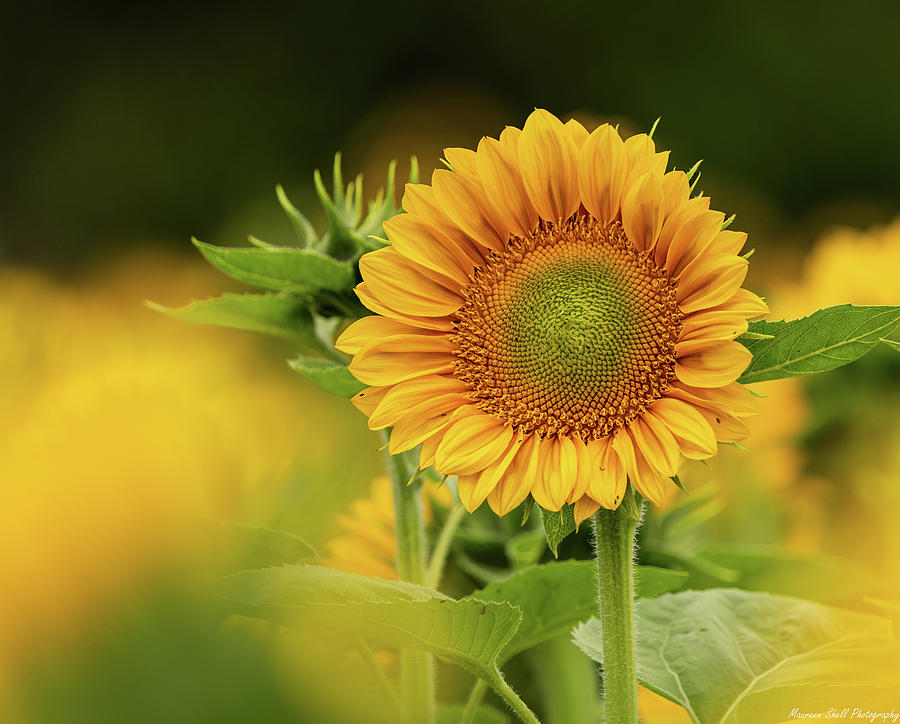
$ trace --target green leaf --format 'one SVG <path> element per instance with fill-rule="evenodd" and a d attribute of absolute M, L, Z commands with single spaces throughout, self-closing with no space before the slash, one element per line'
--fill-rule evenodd
<path fill-rule="evenodd" d="M 571 630 L 573 626 L 586 620 L 597 613 L 597 587 L 594 561 L 569 561 L 540 564 L 502 580 L 493 582 L 472 594 L 472 598 L 484 601 L 507 601 L 522 611 L 522 623 L 502 653 L 501 664 L 518 653 Z M 688 577 L 686 573 L 651 567 L 641 566 L 636 569 L 636 598 L 654 596 L 680 587 Z"/>
<path fill-rule="evenodd" d="M 300 299 L 286 295 L 270 294 L 240 294 L 226 293 L 221 296 L 204 300 L 195 300 L 181 308 L 169 308 L 150 302 L 148 306 L 182 321 L 198 324 L 211 325 L 258 332 L 287 338 L 302 344 L 304 350 L 328 354 L 331 350 L 317 337 L 312 315 Z"/>
<path fill-rule="evenodd" d="M 344 398 L 350 398 L 367 388 L 367 386 L 355 379 L 343 363 L 303 356 L 287 361 L 290 367 L 311 381 L 323 390 Z"/>
<path fill-rule="evenodd" d="M 192 548 L 209 549 L 214 552 L 215 570 L 223 573 L 249 569 L 297 563 L 317 556 L 316 550 L 304 540 L 288 532 L 236 522 L 207 519 L 198 519 L 190 534 L 196 540 L 190 544 Z"/>
<path fill-rule="evenodd" d="M 900 352 L 900 341 L 893 340 L 884 338 L 880 338 L 879 341 L 883 343 L 898 352 Z"/>
<path fill-rule="evenodd" d="M 573 505 L 565 505 L 561 511 L 548 511 L 542 508 L 541 509 L 547 543 L 554 557 L 558 557 L 558 547 L 561 541 L 571 534 L 575 532 L 576 528 Z"/>
<path fill-rule="evenodd" d="M 317 251 L 305 249 L 244 247 L 238 248 L 220 247 L 204 243 L 194 239 L 193 243 L 211 264 L 230 276 L 240 281 L 269 290 L 302 294 L 321 290 L 342 291 L 354 285 L 354 269 L 349 263 L 338 261 Z"/>
<path fill-rule="evenodd" d="M 749 323 L 749 331 L 755 335 L 772 335 L 771 339 L 747 338 L 747 334 L 738 339 L 753 355 L 753 359 L 738 381 L 745 384 L 788 377 L 813 374 L 833 369 L 854 361 L 864 355 L 900 323 L 900 306 L 857 306 L 847 304 L 822 309 L 804 318 L 788 321 L 758 321 Z"/>
<path fill-rule="evenodd" d="M 420 649 L 428 651 L 457 664 L 479 676 L 486 676 L 496 671 L 496 660 L 519 625 L 522 613 L 507 602 L 484 602 L 472 599 L 453 600 L 434 590 L 408 583 L 368 578 L 318 566 L 296 565 L 243 572 L 204 582 L 200 592 L 219 599 L 234 612 L 328 634 L 350 642 L 359 637 L 376 647 Z"/>
<path fill-rule="evenodd" d="M 784 720 L 794 706 L 822 711 L 824 700 L 836 706 L 857 705 L 872 709 L 880 691 L 898 692 L 897 664 L 900 646 L 891 638 L 888 621 L 801 600 L 730 589 L 714 589 L 706 591 L 688 591 L 640 601 L 636 604 L 636 622 L 638 631 L 638 679 L 643 685 L 684 707 L 697 724 L 737 724 Z M 595 618 L 575 629 L 574 641 L 589 656 L 602 664 L 601 620 Z M 835 700 L 833 687 L 840 686 L 840 695 Z"/>

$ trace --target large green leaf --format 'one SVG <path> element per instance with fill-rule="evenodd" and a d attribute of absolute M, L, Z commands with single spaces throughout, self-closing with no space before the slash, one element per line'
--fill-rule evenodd
<path fill-rule="evenodd" d="M 278 530 L 236 522 L 208 519 L 198 519 L 192 527 L 188 544 L 194 550 L 210 551 L 209 560 L 204 560 L 204 568 L 223 573 L 299 562 L 317 557 L 315 549 L 304 540 L 286 531 Z"/>
<path fill-rule="evenodd" d="M 421 649 L 454 662 L 479 676 L 491 676 L 496 670 L 497 658 L 519 625 L 522 613 L 507 602 L 484 602 L 473 599 L 453 600 L 431 589 L 402 582 L 368 578 L 318 566 L 295 565 L 244 572 L 204 582 L 201 590 L 221 600 L 235 612 L 322 632 L 349 642 L 361 637 L 374 646 Z"/>
<path fill-rule="evenodd" d="M 866 354 L 900 323 L 900 306 L 857 306 L 846 304 L 818 310 L 805 318 L 787 321 L 758 321 L 749 323 L 749 331 L 753 335 L 771 335 L 771 338 L 738 338 L 754 356 L 739 381 L 745 384 L 788 377 L 813 374 L 836 368 L 852 362 Z"/>
<path fill-rule="evenodd" d="M 891 636 L 887 620 L 796 599 L 731 589 L 713 589 L 705 591 L 687 591 L 639 601 L 636 607 L 638 637 L 638 678 L 642 684 L 684 707 L 697 724 L 756 724 L 786 720 L 794 706 L 803 711 L 857 705 L 872 709 L 886 692 L 896 698 L 900 684 L 898 673 L 900 647 Z M 575 629 L 574 641 L 586 654 L 602 664 L 601 623 L 595 618 Z"/>
<path fill-rule="evenodd" d="M 278 294 L 240 294 L 226 293 L 221 296 L 204 300 L 195 300 L 181 308 L 170 308 L 152 303 L 147 304 L 152 308 L 189 323 L 219 326 L 264 333 L 287 338 L 302 344 L 305 351 L 326 352 L 325 344 L 317 337 L 312 316 L 304 303 L 296 297 Z"/>
<path fill-rule="evenodd" d="M 354 268 L 350 263 L 338 261 L 315 250 L 282 247 L 272 248 L 246 247 L 242 248 L 220 247 L 204 243 L 194 239 L 194 243 L 208 261 L 223 272 L 240 281 L 269 290 L 302 294 L 318 290 L 341 291 L 354 285 Z"/>
<path fill-rule="evenodd" d="M 484 601 L 509 602 L 522 611 L 522 623 L 502 653 L 501 663 L 520 652 L 571 630 L 575 625 L 588 619 L 597 612 L 597 586 L 594 561 L 570 561 L 539 565 L 514 574 L 503 580 L 492 582 L 484 588 L 472 594 L 472 598 Z M 688 573 L 644 566 L 636 570 L 636 597 L 655 596 L 679 587 L 687 580 Z"/>
<path fill-rule="evenodd" d="M 349 398 L 365 389 L 366 385 L 356 380 L 345 365 L 337 362 L 304 356 L 287 361 L 290 367 L 324 390 L 341 397 Z"/>

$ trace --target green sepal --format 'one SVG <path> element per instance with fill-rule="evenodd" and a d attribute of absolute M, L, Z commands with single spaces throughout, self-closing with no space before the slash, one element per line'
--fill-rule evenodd
<path fill-rule="evenodd" d="M 324 355 L 332 354 L 331 349 L 317 336 L 313 318 L 305 304 L 297 297 L 279 294 L 242 294 L 226 293 L 221 296 L 202 300 L 194 300 L 181 308 L 170 308 L 151 302 L 147 302 L 148 307 L 189 323 L 218 326 L 268 334 L 289 339 L 300 344 L 302 351 Z"/>
<path fill-rule="evenodd" d="M 321 290 L 336 292 L 348 290 L 355 282 L 353 266 L 312 250 L 290 248 L 220 247 L 192 239 L 194 244 L 211 264 L 235 279 L 267 290 L 300 294 L 308 294 Z"/>
<path fill-rule="evenodd" d="M 288 217 L 293 227 L 301 248 L 310 248 L 316 245 L 318 238 L 314 228 L 307 218 L 290 202 L 282 186 L 280 184 L 276 186 L 276 195 L 280 205 Z"/>

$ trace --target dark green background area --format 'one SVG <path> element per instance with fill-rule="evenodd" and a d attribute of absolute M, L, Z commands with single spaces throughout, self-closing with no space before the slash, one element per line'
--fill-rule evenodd
<path fill-rule="evenodd" d="M 871 220 L 886 220 L 900 208 L 900 94 L 896 91 L 900 57 L 900 2 L 609 3 L 562 0 L 551 3 L 492 2 L 292 3 L 262 6 L 227 1 L 210 7 L 84 3 L 25 3 L 0 11 L 0 105 L 0 258 L 69 268 L 100 253 L 147 241 L 184 247 L 190 234 L 221 242 L 226 222 L 248 201 L 269 198 L 276 182 L 303 189 L 315 167 L 324 167 L 373 111 L 417 90 L 452 85 L 492 99 L 517 124 L 537 105 L 562 115 L 578 110 L 627 119 L 641 129 L 663 116 L 659 137 L 680 168 L 704 157 L 707 185 L 742 191 L 725 198 L 753 228 L 753 207 L 739 200 L 748 194 L 764 199 L 780 218 L 798 218 L 826 205 L 862 199 L 877 210 Z M 501 130 L 493 118 L 469 139 Z"/>

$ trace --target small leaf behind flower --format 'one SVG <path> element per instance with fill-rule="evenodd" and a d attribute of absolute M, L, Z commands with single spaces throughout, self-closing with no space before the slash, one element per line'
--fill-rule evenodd
<path fill-rule="evenodd" d="M 753 355 L 752 361 L 738 381 L 745 384 L 788 377 L 813 374 L 833 369 L 852 362 L 866 354 L 900 323 L 900 306 L 857 306 L 846 304 L 818 310 L 805 318 L 787 321 L 758 321 L 749 323 L 749 334 L 738 339 Z M 759 339 L 761 334 L 772 338 Z"/>
<path fill-rule="evenodd" d="M 355 379 L 343 363 L 304 356 L 301 356 L 287 361 L 290 367 L 311 381 L 323 390 L 344 398 L 349 398 L 364 390 L 367 386 Z"/>
<path fill-rule="evenodd" d="M 558 547 L 561 541 L 571 534 L 575 532 L 576 528 L 574 516 L 574 508 L 570 505 L 566 505 L 559 511 L 550 511 L 541 509 L 546 537 L 548 545 L 555 558 L 558 556 Z"/>

